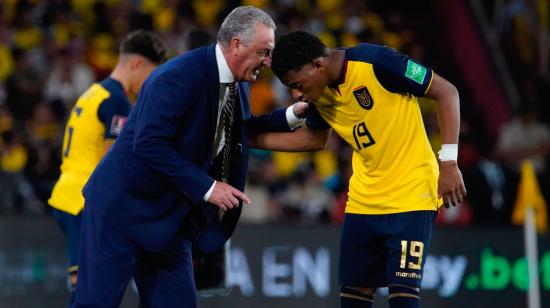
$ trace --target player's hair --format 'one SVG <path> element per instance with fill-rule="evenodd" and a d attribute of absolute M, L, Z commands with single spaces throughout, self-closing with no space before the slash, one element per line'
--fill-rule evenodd
<path fill-rule="evenodd" d="M 314 35 L 304 31 L 294 31 L 280 37 L 277 42 L 272 54 L 272 69 L 277 77 L 281 78 L 290 71 L 300 69 L 305 65 L 311 63 L 315 59 L 319 57 L 326 56 L 326 46 Z"/>
<path fill-rule="evenodd" d="M 119 54 L 135 54 L 140 55 L 155 63 L 159 64 L 166 61 L 167 54 L 166 47 L 159 35 L 151 31 L 139 30 L 135 30 L 127 35 L 119 47 Z"/>
<path fill-rule="evenodd" d="M 240 6 L 231 11 L 227 17 L 224 20 L 217 34 L 217 42 L 223 47 L 228 47 L 233 37 L 237 37 L 244 43 L 249 43 L 254 38 L 255 34 L 256 24 L 261 23 L 271 28 L 275 31 L 276 29 L 276 25 L 270 16 L 262 10 L 252 6 Z"/>

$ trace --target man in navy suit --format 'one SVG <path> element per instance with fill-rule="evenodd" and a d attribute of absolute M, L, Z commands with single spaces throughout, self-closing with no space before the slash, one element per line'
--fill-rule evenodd
<path fill-rule="evenodd" d="M 196 294 L 192 271 L 191 246 L 195 245 L 205 252 L 218 251 L 231 235 L 239 218 L 242 202 L 249 203 L 249 198 L 243 192 L 247 168 L 249 135 L 257 140 L 263 131 L 282 132 L 289 131 L 300 124 L 290 107 L 256 118 L 249 113 L 248 82 L 255 80 L 261 68 L 270 65 L 274 39 L 275 23 L 265 12 L 253 7 L 238 7 L 228 15 L 220 28 L 216 45 L 197 49 L 177 57 L 158 67 L 144 83 L 135 107 L 117 141 L 94 172 L 83 191 L 85 202 L 83 217 L 78 279 L 75 307 L 118 307 L 130 278 L 135 279 L 143 307 L 196 307 Z"/>

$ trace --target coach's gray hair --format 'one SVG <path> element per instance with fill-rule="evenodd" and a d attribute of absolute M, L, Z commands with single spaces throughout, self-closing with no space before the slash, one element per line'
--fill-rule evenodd
<path fill-rule="evenodd" d="M 276 25 L 270 16 L 262 10 L 252 6 L 241 6 L 234 9 L 224 20 L 217 34 L 217 40 L 220 45 L 224 47 L 228 47 L 233 37 L 238 37 L 245 43 L 249 43 L 253 38 L 255 34 L 256 24 L 261 23 L 272 28 L 275 32 L 276 28 Z"/>

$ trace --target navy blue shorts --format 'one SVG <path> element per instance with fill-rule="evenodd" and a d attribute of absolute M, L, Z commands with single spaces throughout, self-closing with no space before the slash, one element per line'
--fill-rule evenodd
<path fill-rule="evenodd" d="M 66 245 L 68 262 L 68 268 L 69 272 L 75 272 L 78 268 L 79 248 L 81 229 L 81 214 L 75 216 L 60 210 L 54 208 L 52 214 L 63 233 L 65 237 L 66 241 Z"/>
<path fill-rule="evenodd" d="M 384 287 L 390 284 L 399 284 L 420 287 L 422 279 L 424 265 L 428 251 L 437 213 L 433 211 L 413 211 L 401 213 L 380 215 L 346 214 L 341 235 L 339 267 L 339 283 L 344 286 L 359 287 Z"/>

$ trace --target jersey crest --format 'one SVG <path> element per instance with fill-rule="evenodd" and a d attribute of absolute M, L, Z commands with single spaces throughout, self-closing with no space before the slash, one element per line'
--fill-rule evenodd
<path fill-rule="evenodd" d="M 367 110 L 371 110 L 373 106 L 374 102 L 373 99 L 368 90 L 366 86 L 360 86 L 353 91 L 353 93 L 357 101 L 361 107 Z"/>

